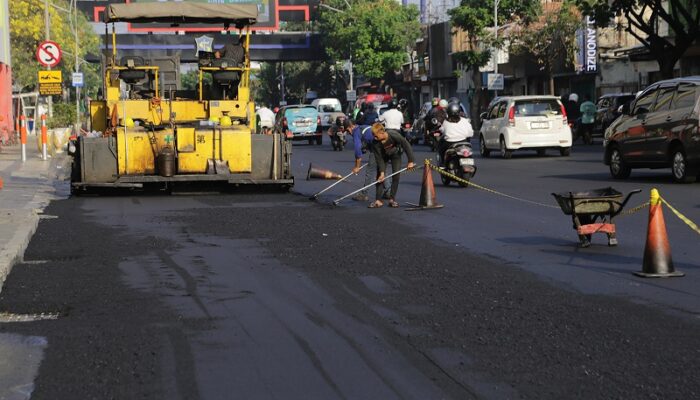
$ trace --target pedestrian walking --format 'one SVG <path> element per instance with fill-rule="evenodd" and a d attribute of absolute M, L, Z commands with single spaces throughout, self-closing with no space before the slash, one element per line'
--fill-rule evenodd
<path fill-rule="evenodd" d="M 591 101 L 591 97 L 588 93 L 584 97 L 585 101 L 581 104 L 580 108 L 581 116 L 581 122 L 580 133 L 583 137 L 584 143 L 591 144 L 593 143 L 592 137 L 595 119 L 596 112 L 597 110 L 595 104 Z"/>
<path fill-rule="evenodd" d="M 384 181 L 387 163 L 391 163 L 392 167 L 392 172 L 398 172 L 401 168 L 401 159 L 402 153 L 406 153 L 408 160 L 407 168 L 411 169 L 415 166 L 414 161 L 414 155 L 411 146 L 403 136 L 393 131 L 387 131 L 381 123 L 375 123 L 371 128 L 372 133 L 374 140 L 372 143 L 372 152 L 376 160 L 377 165 L 376 170 L 378 182 L 376 186 L 376 197 L 374 202 L 369 205 L 369 208 L 378 208 L 383 206 L 382 198 L 384 193 Z M 399 203 L 395 201 L 401 174 L 396 174 L 392 179 L 388 202 L 390 207 L 395 208 L 399 208 Z"/>
<path fill-rule="evenodd" d="M 350 119 L 344 119 L 343 126 L 347 134 L 352 136 L 353 140 L 355 160 L 355 165 L 351 172 L 356 174 L 360 171 L 363 154 L 369 152 L 369 156 L 368 165 L 365 171 L 365 178 L 363 186 L 367 186 L 375 180 L 377 165 L 375 156 L 370 150 L 374 137 L 372 134 L 370 126 L 362 125 L 356 125 L 354 121 Z M 351 198 L 356 201 L 369 201 L 368 190 L 366 189 Z M 387 183 L 383 183 L 384 190 L 388 193 Z"/>

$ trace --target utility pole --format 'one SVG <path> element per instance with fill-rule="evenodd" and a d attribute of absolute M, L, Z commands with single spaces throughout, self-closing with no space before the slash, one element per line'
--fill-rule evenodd
<path fill-rule="evenodd" d="M 493 56 L 494 64 L 494 74 L 498 74 L 498 47 L 497 43 L 498 37 L 498 19 L 497 21 L 498 13 L 498 5 L 501 0 L 494 0 L 494 52 Z M 498 91 L 494 89 L 494 97 L 498 97 Z"/>
<path fill-rule="evenodd" d="M 281 81 L 280 85 L 281 99 L 282 102 L 285 102 L 285 86 L 284 67 L 284 62 L 282 62 L 280 63 L 281 67 Z"/>
<path fill-rule="evenodd" d="M 72 0 L 72 5 L 74 8 L 74 25 L 73 23 L 75 46 L 74 50 L 75 56 L 75 62 L 74 69 L 77 74 L 79 71 L 79 60 L 78 51 L 79 47 L 78 30 L 78 19 L 77 0 Z M 75 86 L 76 94 L 76 134 L 80 135 L 80 123 L 81 119 L 80 112 L 80 86 Z"/>

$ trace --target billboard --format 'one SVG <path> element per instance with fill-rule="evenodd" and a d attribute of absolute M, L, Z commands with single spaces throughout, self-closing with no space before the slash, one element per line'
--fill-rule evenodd
<path fill-rule="evenodd" d="M 586 16 L 584 20 L 584 27 L 577 31 L 577 42 L 579 51 L 578 51 L 576 63 L 578 72 L 583 73 L 597 73 L 598 48 L 597 37 L 597 32 L 594 17 Z"/>
<path fill-rule="evenodd" d="M 317 7 L 318 0 L 186 0 L 190 2 L 194 2 L 218 4 L 255 4 L 259 11 L 258 21 L 251 30 L 264 31 L 278 31 L 280 21 L 309 21 L 313 10 Z M 78 6 L 88 17 L 93 24 L 96 33 L 101 34 L 105 31 L 103 22 L 105 9 L 109 4 L 154 2 L 163 3 L 166 7 L 168 2 L 177 2 L 182 0 L 78 0 Z M 215 32 L 220 31 L 221 27 L 214 26 L 206 27 L 199 25 L 187 25 L 181 24 L 174 27 L 169 24 L 125 24 L 117 23 L 117 31 L 123 33 L 174 32 Z"/>

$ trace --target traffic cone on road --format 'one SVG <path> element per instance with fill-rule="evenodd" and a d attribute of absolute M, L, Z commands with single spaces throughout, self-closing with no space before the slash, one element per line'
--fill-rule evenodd
<path fill-rule="evenodd" d="M 437 203 L 435 190 L 429 160 L 426 159 L 424 169 L 421 192 L 419 202 L 419 204 L 408 203 L 414 207 L 412 208 L 407 208 L 408 211 L 443 208 L 443 205 Z"/>
<path fill-rule="evenodd" d="M 322 179 L 341 179 L 342 177 L 341 175 L 332 171 L 322 168 L 318 168 L 313 166 L 313 164 L 310 164 L 309 169 L 307 175 L 307 181 L 313 178 Z"/>
<path fill-rule="evenodd" d="M 669 243 L 662 210 L 661 199 L 657 190 L 652 188 L 651 193 L 648 229 L 643 261 L 642 271 L 633 273 L 638 276 L 650 278 L 653 277 L 683 277 L 684 273 L 674 270 Z"/>

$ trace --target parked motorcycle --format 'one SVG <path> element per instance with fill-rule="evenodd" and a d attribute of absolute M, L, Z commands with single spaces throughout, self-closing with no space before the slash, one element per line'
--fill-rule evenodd
<path fill-rule="evenodd" d="M 465 181 L 469 181 L 475 174 L 477 169 L 474 162 L 472 148 L 469 141 L 463 141 L 451 144 L 440 158 L 441 162 L 441 168 Z M 452 179 L 446 176 L 441 174 L 442 183 L 447 186 L 451 183 Z M 456 181 L 460 186 L 467 187 L 468 183 L 461 181 Z"/>

